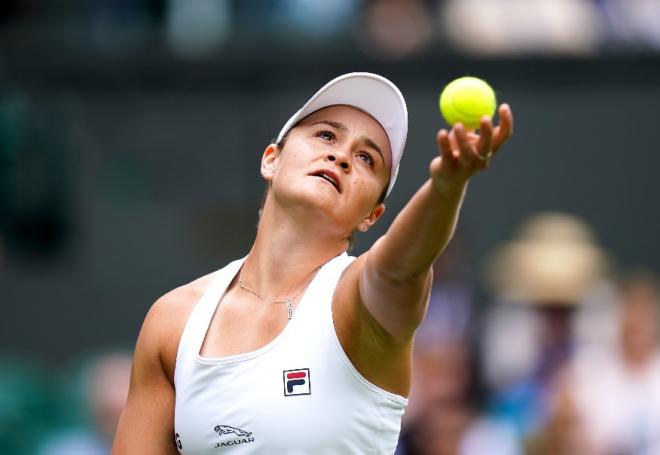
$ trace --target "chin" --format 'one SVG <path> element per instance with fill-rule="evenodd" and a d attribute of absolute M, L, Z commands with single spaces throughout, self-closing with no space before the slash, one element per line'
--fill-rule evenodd
<path fill-rule="evenodd" d="M 330 188 L 323 188 L 318 185 L 304 185 L 298 184 L 288 188 L 284 191 L 279 192 L 276 196 L 277 201 L 283 208 L 287 208 L 308 210 L 315 213 L 321 211 L 325 216 L 336 210 L 341 195 L 338 193 L 332 193 Z"/>
<path fill-rule="evenodd" d="M 287 210 L 291 210 L 295 212 L 297 218 L 314 223 L 323 223 L 324 227 L 330 228 L 332 225 L 339 231 L 350 230 L 341 193 L 334 193 L 328 189 L 324 188 L 319 185 L 309 185 L 304 188 L 301 186 L 285 195 L 282 199 L 279 200 L 280 206 Z"/>

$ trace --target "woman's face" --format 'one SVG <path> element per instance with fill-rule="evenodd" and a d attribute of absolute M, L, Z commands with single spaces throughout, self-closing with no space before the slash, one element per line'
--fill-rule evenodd
<path fill-rule="evenodd" d="M 391 151 L 388 138 L 382 126 L 369 115 L 355 108 L 343 105 L 336 105 L 318 110 L 302 120 L 289 134 L 282 151 L 273 146 L 267 149 L 262 160 L 262 176 L 272 182 L 271 195 L 279 203 L 291 209 L 302 208 L 302 214 L 314 213 L 315 219 L 323 219 L 339 232 L 349 234 L 357 228 L 367 228 L 377 220 L 384 210 L 384 206 L 377 203 L 389 180 L 391 163 Z"/>

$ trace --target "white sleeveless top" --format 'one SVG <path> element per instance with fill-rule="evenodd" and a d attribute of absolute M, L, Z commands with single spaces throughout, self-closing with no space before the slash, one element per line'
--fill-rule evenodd
<path fill-rule="evenodd" d="M 211 284 L 194 308 L 185 327 L 179 344 L 174 377 L 176 393 L 175 416 L 175 436 L 180 453 L 187 455 L 218 454 L 392 454 L 395 450 L 407 399 L 379 388 L 366 380 L 353 366 L 341 347 L 333 325 L 331 309 L 332 296 L 340 275 L 354 259 L 345 253 L 328 262 L 321 268 L 304 293 L 292 318 L 284 329 L 272 342 L 253 352 L 219 358 L 200 357 L 200 349 L 219 301 L 238 272 L 243 260 L 235 261 L 216 272 Z"/>

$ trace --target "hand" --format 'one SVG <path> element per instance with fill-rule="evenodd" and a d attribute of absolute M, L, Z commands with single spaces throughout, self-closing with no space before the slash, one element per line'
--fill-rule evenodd
<path fill-rule="evenodd" d="M 511 136 L 513 132 L 513 116 L 510 107 L 506 104 L 502 104 L 498 109 L 500 124 L 495 128 L 492 123 L 492 119 L 488 116 L 481 118 L 479 134 L 467 131 L 463 125 L 459 123 L 455 125 L 449 133 L 444 128 L 439 131 L 436 138 L 439 148 L 440 156 L 433 159 L 430 165 L 431 178 L 445 181 L 449 179 L 457 182 L 464 183 L 474 174 L 488 167 L 492 157 Z"/>

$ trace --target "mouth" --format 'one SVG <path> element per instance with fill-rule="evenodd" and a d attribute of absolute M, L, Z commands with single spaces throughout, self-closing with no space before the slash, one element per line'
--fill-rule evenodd
<path fill-rule="evenodd" d="M 337 174 L 332 171 L 328 170 L 321 170 L 310 175 L 321 178 L 328 182 L 341 194 L 341 187 L 339 178 Z"/>

